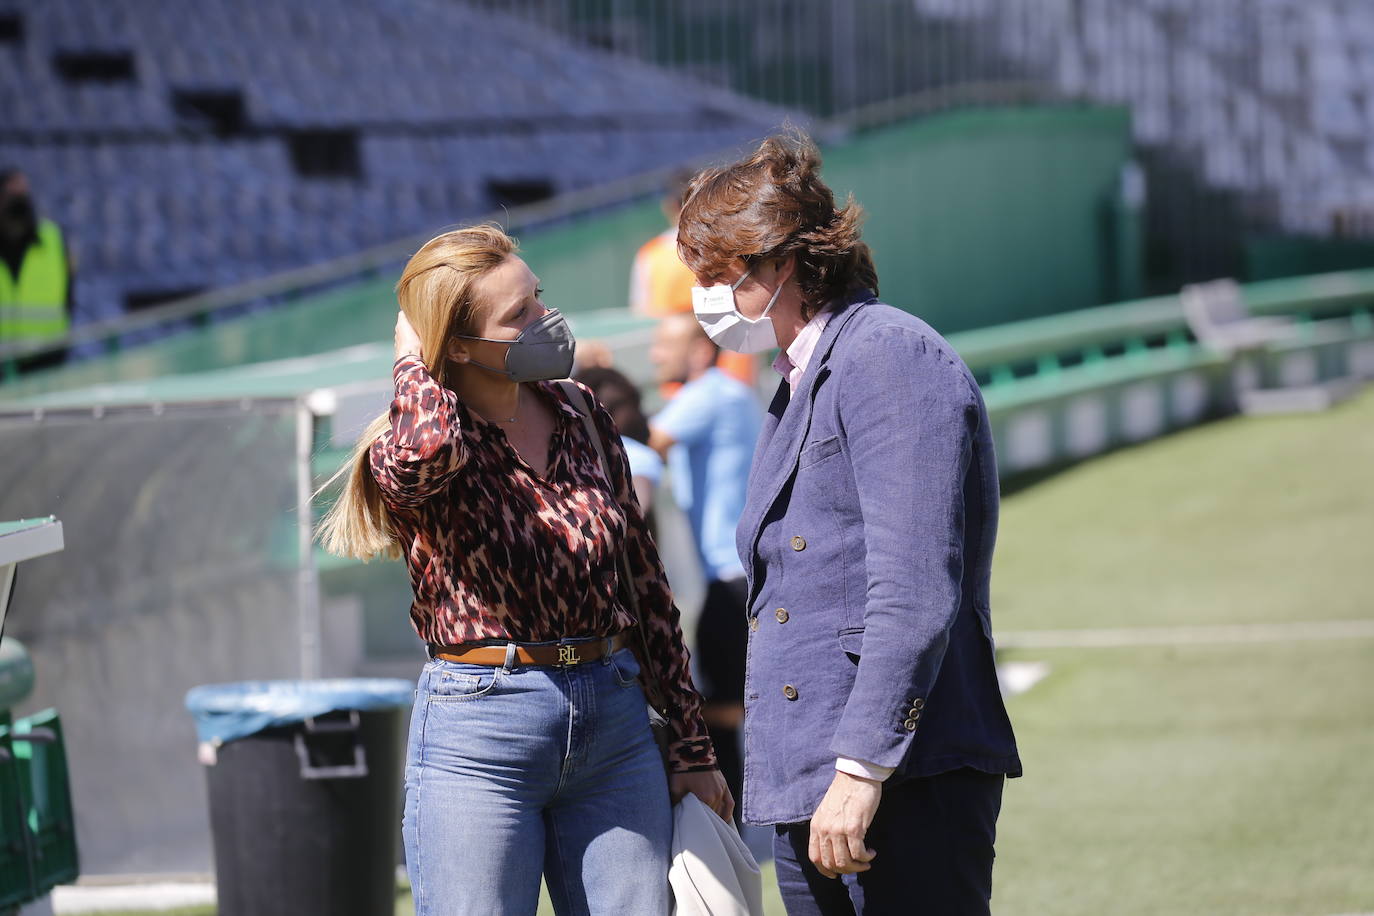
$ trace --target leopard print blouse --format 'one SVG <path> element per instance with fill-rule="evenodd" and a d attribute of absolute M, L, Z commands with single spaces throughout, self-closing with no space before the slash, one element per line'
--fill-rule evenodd
<path fill-rule="evenodd" d="M 619 598 L 619 551 L 624 543 L 634 587 L 646 622 L 650 662 L 670 704 L 670 764 L 675 773 L 714 768 L 714 752 L 700 714 L 701 700 L 690 679 L 688 654 L 664 569 L 632 488 L 626 456 L 610 415 L 598 404 L 594 414 L 611 466 L 609 484 L 580 414 L 555 383 L 535 383 L 528 387 L 550 402 L 556 417 L 547 471 L 542 478 L 515 452 L 500 424 L 483 420 L 466 409 L 453 391 L 438 385 L 418 357 L 408 355 L 395 361 L 391 427 L 370 446 L 369 463 L 405 556 L 414 595 L 409 617 L 419 637 L 427 643 L 449 645 L 480 640 L 527 642 L 612 635 L 635 625 L 634 615 Z"/>

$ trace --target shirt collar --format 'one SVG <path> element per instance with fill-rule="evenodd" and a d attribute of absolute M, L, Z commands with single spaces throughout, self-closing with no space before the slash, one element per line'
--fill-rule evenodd
<path fill-rule="evenodd" d="M 814 352 L 833 313 L 829 308 L 815 315 L 803 328 L 784 352 L 780 352 L 772 364 L 774 369 L 786 379 L 793 390 L 797 388 L 813 356 Z"/>

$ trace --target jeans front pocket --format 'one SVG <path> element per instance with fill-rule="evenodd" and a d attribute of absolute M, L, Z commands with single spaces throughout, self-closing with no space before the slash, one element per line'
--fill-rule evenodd
<path fill-rule="evenodd" d="M 638 660 L 631 649 L 625 648 L 614 652 L 610 659 L 611 667 L 617 683 L 622 687 L 628 688 L 637 684 L 641 670 Z"/>
<path fill-rule="evenodd" d="M 439 661 L 429 673 L 427 688 L 428 701 L 452 702 L 477 699 L 490 693 L 497 687 L 504 675 L 501 668 L 451 662 Z"/>

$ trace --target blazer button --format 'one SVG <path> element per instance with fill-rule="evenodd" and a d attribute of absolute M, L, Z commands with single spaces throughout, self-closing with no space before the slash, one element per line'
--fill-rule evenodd
<path fill-rule="evenodd" d="M 784 696 L 789 700 L 796 700 L 798 697 L 798 692 L 793 685 L 788 684 L 784 686 L 783 691 Z"/>
<path fill-rule="evenodd" d="M 758 616 L 754 616 L 749 618 L 749 627 L 751 631 L 757 632 L 759 625 Z"/>
<path fill-rule="evenodd" d="M 920 708 L 913 706 L 907 713 L 908 717 L 912 719 L 919 719 L 920 715 Z"/>
<path fill-rule="evenodd" d="M 775 617 L 780 624 L 784 624 L 788 622 L 789 618 L 789 613 L 783 608 L 778 608 L 775 612 Z"/>
<path fill-rule="evenodd" d="M 806 548 L 806 541 L 802 536 L 798 535 L 791 539 L 792 550 L 800 552 Z"/>
<path fill-rule="evenodd" d="M 922 698 L 917 698 L 911 701 L 910 700 L 910 705 L 914 708 L 918 710 L 923 709 L 926 701 Z"/>
<path fill-rule="evenodd" d="M 913 718 L 908 718 L 903 724 L 906 730 L 910 732 L 914 731 L 917 726 L 917 721 Z"/>

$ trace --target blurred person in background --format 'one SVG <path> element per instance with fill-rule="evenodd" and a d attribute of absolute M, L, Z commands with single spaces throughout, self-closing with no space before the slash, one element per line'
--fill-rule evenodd
<path fill-rule="evenodd" d="M 744 718 L 744 678 L 747 635 L 745 611 L 747 592 L 744 570 L 735 547 L 735 532 L 745 500 L 749 466 L 763 413 L 752 389 L 718 368 L 719 350 L 690 313 L 666 316 L 657 328 L 650 354 L 659 383 L 679 389 L 665 407 L 651 419 L 649 445 L 669 460 L 675 499 L 688 518 L 708 587 L 695 634 L 696 651 L 705 702 L 703 712 L 725 778 L 738 799 L 742 778 L 739 732 Z"/>
<path fill-rule="evenodd" d="M 669 228 L 644 243 L 637 252 L 632 266 L 629 294 L 629 308 L 636 314 L 648 317 L 658 317 L 691 311 L 691 289 L 694 281 L 691 273 L 678 257 L 676 244 L 677 222 L 683 195 L 692 174 L 687 171 L 680 171 L 671 175 L 660 204 Z"/>
<path fill-rule="evenodd" d="M 732 817 L 733 802 L 715 763 L 666 576 L 630 483 L 627 460 L 609 414 L 598 404 L 592 411 L 610 466 L 605 472 L 583 419 L 588 408 L 555 383 L 571 369 L 574 340 L 561 314 L 544 306 L 537 279 L 500 228 L 484 226 L 444 233 L 428 242 L 409 260 L 399 280 L 392 407 L 365 430 L 348 464 L 343 492 L 320 526 L 321 541 L 333 553 L 365 559 L 380 553 L 405 558 L 415 596 L 409 618 L 431 657 L 420 674 L 408 740 L 403 837 L 417 914 L 535 914 L 543 873 L 557 913 L 666 913 L 670 904 L 667 878 L 672 830 L 671 802 L 691 791 L 723 818 Z M 629 648 L 637 618 L 622 588 L 635 589 L 649 651 L 643 676 L 669 698 L 669 778 L 651 733 L 638 660 Z M 634 579 L 625 583 L 617 570 L 625 553 Z"/>
<path fill-rule="evenodd" d="M 660 203 L 668 228 L 643 244 L 638 251 L 632 265 L 628 306 L 636 314 L 648 317 L 661 317 L 692 312 L 692 288 L 695 282 L 692 274 L 679 258 L 677 247 L 677 223 L 687 185 L 693 172 L 683 170 L 672 174 Z M 718 365 L 723 371 L 750 386 L 757 381 L 757 358 L 750 354 L 722 353 Z M 671 396 L 674 389 L 671 382 L 661 390 L 665 398 Z"/>
<path fill-rule="evenodd" d="M 41 342 L 64 336 L 70 330 L 72 306 L 72 266 L 62 232 L 54 222 L 38 216 L 27 177 L 15 168 L 0 172 L 0 291 L 0 347 Z"/>
<path fill-rule="evenodd" d="M 628 460 L 634 488 L 642 510 L 650 521 L 650 530 L 653 530 L 652 515 L 654 491 L 661 481 L 664 461 L 648 444 L 649 436 L 648 420 L 643 412 L 641 395 L 637 387 L 623 374 L 614 368 L 596 366 L 576 371 L 574 379 L 587 387 L 607 410 L 619 431 Z"/>
<path fill-rule="evenodd" d="M 744 820 L 775 826 L 778 882 L 790 914 L 987 914 L 990 910 L 995 831 L 1005 777 L 1021 775 L 1021 765 L 994 666 L 988 593 L 1000 491 L 988 418 L 976 381 L 950 345 L 924 321 L 877 301 L 877 271 L 859 228 L 863 211 L 851 200 L 840 208 L 819 175 L 820 154 L 804 136 L 768 138 L 750 157 L 694 178 L 679 225 L 679 250 L 698 281 L 693 309 L 717 344 L 745 353 L 781 348 L 773 367 L 782 377 L 759 439 L 737 541 L 747 573 L 750 640 L 746 693 Z"/>
<path fill-rule="evenodd" d="M 614 368 L 614 357 L 610 348 L 604 341 L 595 339 L 578 339 L 574 360 L 573 376 L 576 377 L 582 372 L 589 369 Z"/>

